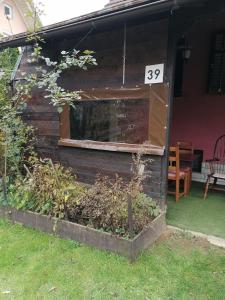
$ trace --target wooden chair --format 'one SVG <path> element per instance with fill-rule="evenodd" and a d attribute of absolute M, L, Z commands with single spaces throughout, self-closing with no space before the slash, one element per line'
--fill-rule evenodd
<path fill-rule="evenodd" d="M 207 177 L 205 188 L 204 199 L 206 199 L 208 192 L 209 189 L 214 190 L 221 191 L 225 191 L 225 187 L 219 186 L 217 185 L 218 180 L 225 180 L 225 135 L 221 135 L 217 140 L 214 147 L 213 157 L 212 159 L 207 161 L 209 165 L 209 173 Z"/>
<path fill-rule="evenodd" d="M 179 147 L 178 146 L 174 147 L 170 147 L 169 151 L 170 151 L 169 159 L 168 176 L 168 181 L 175 181 L 176 185 L 175 193 L 174 191 L 168 191 L 169 194 L 174 194 L 176 197 L 176 202 L 178 202 L 181 196 L 186 196 L 188 193 L 188 174 L 180 169 L 180 158 Z M 184 183 L 184 191 L 182 192 L 180 192 L 180 184 L 182 180 Z"/>
<path fill-rule="evenodd" d="M 181 171 L 183 171 L 187 173 L 188 177 L 188 194 L 189 194 L 191 186 L 192 178 L 192 166 L 193 162 L 194 150 L 192 142 L 188 141 L 180 141 L 176 143 L 179 148 L 180 158 L 180 167 Z"/>

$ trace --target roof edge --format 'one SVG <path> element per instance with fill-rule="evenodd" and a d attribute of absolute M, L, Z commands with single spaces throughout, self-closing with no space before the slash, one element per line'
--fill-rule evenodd
<path fill-rule="evenodd" d="M 93 25 L 96 21 L 100 22 L 102 20 L 107 19 L 109 20 L 116 16 L 123 15 L 127 15 L 130 13 L 137 13 L 142 10 L 147 10 L 151 13 L 155 13 L 161 11 L 168 11 L 172 10 L 177 9 L 181 6 L 192 3 L 196 3 L 196 0 L 136 0 L 135 3 L 131 1 L 129 6 L 127 3 L 111 7 L 110 6 L 98 11 L 71 19 L 51 25 L 43 27 L 37 32 L 41 37 L 46 38 L 53 36 L 59 35 L 66 31 L 76 28 L 81 25 L 88 24 Z M 0 50 L 8 47 L 14 47 L 23 46 L 29 43 L 26 40 L 29 34 L 30 33 L 25 32 L 23 33 L 4 38 L 0 42 Z M 203 2 L 208 0 L 199 0 Z"/>

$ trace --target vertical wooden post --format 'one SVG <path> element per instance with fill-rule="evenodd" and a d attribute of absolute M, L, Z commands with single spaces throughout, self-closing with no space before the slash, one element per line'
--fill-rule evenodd
<path fill-rule="evenodd" d="M 3 192 L 4 202 L 7 203 L 7 189 L 5 175 L 4 175 L 2 179 Z"/>
<path fill-rule="evenodd" d="M 133 238 L 134 233 L 133 230 L 133 219 L 132 204 L 132 198 L 130 195 L 128 198 L 128 223 L 129 237 L 132 238 Z"/>
<path fill-rule="evenodd" d="M 167 201 L 168 179 L 168 167 L 169 151 L 170 139 L 170 135 L 172 120 L 173 105 L 174 91 L 175 70 L 176 58 L 176 46 L 178 34 L 178 30 L 176 24 L 176 11 L 171 11 L 169 19 L 168 35 L 167 56 L 166 76 L 166 80 L 169 90 L 168 108 L 167 121 L 166 142 L 165 153 L 162 159 L 162 195 L 164 202 L 159 204 L 161 204 L 161 208 L 165 209 L 167 206 Z"/>
<path fill-rule="evenodd" d="M 4 172 L 2 180 L 3 190 L 4 202 L 7 203 L 7 186 L 6 182 L 7 170 L 7 146 L 5 145 L 4 161 Z"/>
<path fill-rule="evenodd" d="M 124 24 L 124 34 L 123 49 L 123 78 L 122 82 L 123 80 L 123 85 L 125 85 L 126 79 L 126 53 L 127 49 L 126 51 L 127 45 L 127 25 L 125 21 Z"/>

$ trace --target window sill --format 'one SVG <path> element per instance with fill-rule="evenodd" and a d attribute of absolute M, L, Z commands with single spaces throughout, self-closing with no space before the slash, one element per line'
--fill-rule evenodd
<path fill-rule="evenodd" d="M 142 145 L 134 144 L 107 142 L 102 142 L 86 140 L 78 140 L 64 139 L 60 139 L 58 143 L 59 147 L 60 146 L 90 149 L 108 151 L 120 152 L 135 153 L 141 151 L 146 154 L 156 155 L 163 156 L 164 152 L 164 148 L 162 147 L 157 146 L 153 145 Z"/>

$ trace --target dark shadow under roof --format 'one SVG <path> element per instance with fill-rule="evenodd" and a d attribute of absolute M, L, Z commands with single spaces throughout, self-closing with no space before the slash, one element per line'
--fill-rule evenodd
<path fill-rule="evenodd" d="M 106 24 L 117 22 L 123 22 L 130 19 L 137 17 L 144 17 L 152 14 L 156 14 L 162 12 L 171 11 L 177 9 L 181 6 L 195 3 L 196 5 L 196 0 L 127 0 L 119 3 L 117 5 L 107 6 L 103 9 L 95 12 L 71 19 L 48 26 L 42 27 L 38 34 L 46 40 L 50 38 L 59 37 L 62 35 L 64 36 L 68 34 L 82 32 L 82 31 L 90 29 L 91 26 L 103 26 Z M 16 47 L 21 46 L 28 44 L 27 37 L 30 34 L 26 32 L 20 34 L 11 36 L 6 38 L 3 38 L 0 43 L 0 49 L 11 47 Z M 208 0 L 197 0 L 197 2 L 204 2 Z"/>

